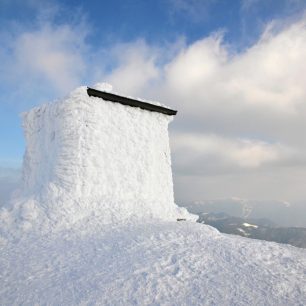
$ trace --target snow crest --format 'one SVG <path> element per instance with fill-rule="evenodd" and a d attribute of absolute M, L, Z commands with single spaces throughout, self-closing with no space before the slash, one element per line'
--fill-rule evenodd
<path fill-rule="evenodd" d="M 7 225 L 15 225 L 22 231 L 27 231 L 33 227 L 38 227 L 41 232 L 70 227 L 86 219 L 93 225 L 96 221 L 100 224 L 119 223 L 123 220 L 145 218 L 152 219 L 175 220 L 179 218 L 194 219 L 186 210 L 177 207 L 174 202 L 168 130 L 168 125 L 172 117 L 161 114 L 119 104 L 88 96 L 86 87 L 80 87 L 63 100 L 42 105 L 23 114 L 23 123 L 26 141 L 26 150 L 23 167 L 23 187 L 18 198 L 14 199 L 14 206 L 11 212 L 2 210 L 0 220 Z M 100 88 L 111 90 L 109 86 L 98 84 Z"/>

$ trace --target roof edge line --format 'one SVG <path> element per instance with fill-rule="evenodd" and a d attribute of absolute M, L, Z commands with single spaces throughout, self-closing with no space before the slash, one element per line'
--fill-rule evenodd
<path fill-rule="evenodd" d="M 158 112 L 166 115 L 170 115 L 173 116 L 177 114 L 177 111 L 164 107 L 156 105 L 146 102 L 114 94 L 107 92 L 101 91 L 88 87 L 87 88 L 87 94 L 90 96 L 101 98 L 106 101 L 109 101 L 114 102 L 133 107 L 138 107 L 142 109 L 154 112 Z"/>

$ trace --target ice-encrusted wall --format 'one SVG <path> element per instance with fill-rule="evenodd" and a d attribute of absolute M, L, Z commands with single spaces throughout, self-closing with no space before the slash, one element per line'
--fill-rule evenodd
<path fill-rule="evenodd" d="M 174 220 L 187 215 L 186 210 L 178 208 L 174 202 L 168 130 L 168 125 L 173 117 L 158 113 L 119 104 L 88 96 L 85 86 L 74 90 L 65 100 L 36 107 L 23 115 L 23 123 L 26 140 L 26 150 L 23 169 L 23 196 L 26 201 L 21 205 L 23 218 L 29 223 L 42 215 L 53 223 L 70 224 L 86 217 L 94 217 L 105 223 L 114 222 L 129 218 L 147 217 Z"/>

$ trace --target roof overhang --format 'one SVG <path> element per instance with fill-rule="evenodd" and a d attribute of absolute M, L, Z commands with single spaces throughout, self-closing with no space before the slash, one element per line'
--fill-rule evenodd
<path fill-rule="evenodd" d="M 88 87 L 87 90 L 88 95 L 90 96 L 102 98 L 103 100 L 108 101 L 114 102 L 133 107 L 138 107 L 142 109 L 154 112 L 158 112 L 167 115 L 176 115 L 177 111 L 171 109 L 156 105 L 146 102 L 118 95 L 103 91 L 101 91 Z"/>

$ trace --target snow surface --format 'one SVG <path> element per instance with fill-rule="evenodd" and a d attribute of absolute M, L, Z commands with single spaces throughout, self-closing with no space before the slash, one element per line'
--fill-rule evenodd
<path fill-rule="evenodd" d="M 284 245 L 222 234 L 212 227 L 192 222 L 170 222 L 157 220 L 149 223 L 137 223 L 103 226 L 96 232 L 89 232 L 86 228 L 88 223 L 84 222 L 80 227 L 45 236 L 33 234 L 17 243 L 11 242 L 1 249 L 0 268 L 0 305 L 224 305 L 306 305 L 306 250 Z"/>
<path fill-rule="evenodd" d="M 248 227 L 258 228 L 258 226 L 256 225 L 250 224 L 245 222 L 244 224 L 243 222 L 243 226 Z"/>
<path fill-rule="evenodd" d="M 24 186 L 12 203 L 12 210 L 2 209 L 0 216 L 0 305 L 225 305 L 306 305 L 306 250 L 278 244 L 222 234 L 212 227 L 189 221 L 175 222 L 176 218 L 193 218 L 186 210 L 177 208 L 173 200 L 171 169 L 167 127 L 170 117 L 120 105 L 87 96 L 85 87 L 76 90 L 64 100 L 35 108 L 23 116 L 27 146 L 23 171 Z"/>
<path fill-rule="evenodd" d="M 244 230 L 240 228 L 237 228 L 237 230 L 246 236 L 250 235 Z"/>

